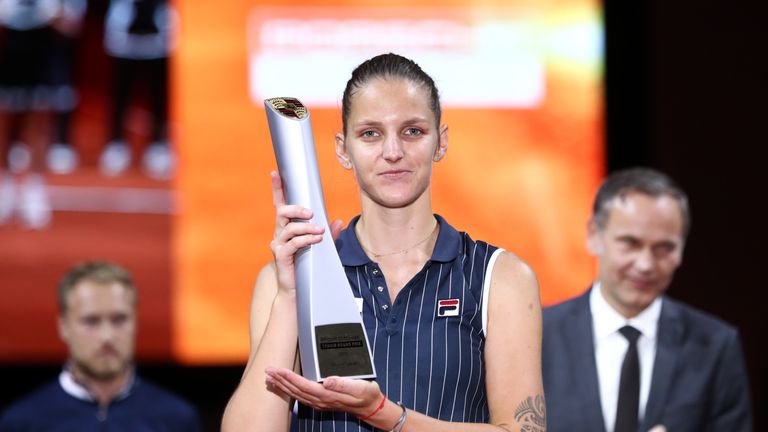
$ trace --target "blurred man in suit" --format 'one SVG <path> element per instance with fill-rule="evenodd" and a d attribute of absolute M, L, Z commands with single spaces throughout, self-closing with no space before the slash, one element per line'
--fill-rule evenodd
<path fill-rule="evenodd" d="M 598 261 L 598 279 L 583 295 L 545 309 L 543 320 L 543 372 L 549 432 L 604 432 L 667 430 L 671 432 L 730 431 L 751 431 L 752 421 L 747 373 L 737 330 L 719 319 L 669 298 L 664 294 L 681 262 L 690 220 L 687 195 L 668 177 L 654 169 L 635 168 L 614 173 L 605 180 L 597 193 L 588 227 L 588 250 Z"/>

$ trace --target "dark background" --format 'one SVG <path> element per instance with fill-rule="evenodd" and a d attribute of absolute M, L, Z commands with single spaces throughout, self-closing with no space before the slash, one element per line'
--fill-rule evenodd
<path fill-rule="evenodd" d="M 762 147 L 768 145 L 765 130 L 768 117 L 768 54 L 768 1 L 655 0 L 638 1 L 604 0 L 606 39 L 606 134 L 608 171 L 636 165 L 652 166 L 671 174 L 690 195 L 693 223 L 683 263 L 668 294 L 722 318 L 740 328 L 751 381 L 756 431 L 768 430 L 765 406 L 768 385 L 765 366 L 768 362 L 762 343 L 766 325 L 760 291 L 767 287 L 763 276 L 768 238 L 760 201 L 765 198 L 766 178 Z M 242 372 L 242 366 L 188 367 L 171 364 L 142 364 L 138 371 L 147 378 L 175 390 L 199 407 L 208 431 L 218 430 L 221 413 Z M 60 363 L 31 365 L 1 365 L 0 370 L 0 407 L 58 374 Z"/>
<path fill-rule="evenodd" d="M 765 155 L 768 90 L 768 9 L 764 1 L 722 1 L 664 0 L 634 1 L 605 0 L 606 36 L 607 167 L 609 171 L 634 165 L 649 165 L 669 173 L 689 194 L 692 216 L 692 230 L 686 246 L 684 260 L 669 290 L 669 295 L 716 315 L 738 327 L 741 333 L 751 384 L 756 431 L 768 430 L 766 414 L 767 363 L 765 343 L 766 321 L 761 292 L 766 286 L 765 278 L 768 238 L 762 202 L 765 198 L 766 176 Z"/>

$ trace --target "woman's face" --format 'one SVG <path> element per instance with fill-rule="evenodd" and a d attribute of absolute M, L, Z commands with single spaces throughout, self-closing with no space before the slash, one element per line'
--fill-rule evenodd
<path fill-rule="evenodd" d="M 352 97 L 346 136 L 341 133 L 336 134 L 336 152 L 342 166 L 353 170 L 363 196 L 384 207 L 391 208 L 401 208 L 409 205 L 424 195 L 429 186 L 432 162 L 441 160 L 447 149 L 448 138 L 447 126 L 437 127 L 435 117 L 429 105 L 428 92 L 422 87 L 404 78 L 374 78 L 356 90 Z"/>

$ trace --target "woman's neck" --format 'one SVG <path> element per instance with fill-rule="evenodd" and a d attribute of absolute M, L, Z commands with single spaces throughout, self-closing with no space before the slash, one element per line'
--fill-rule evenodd
<path fill-rule="evenodd" d="M 362 247 L 374 259 L 382 257 L 408 253 L 411 249 L 421 249 L 426 245 L 431 245 L 438 225 L 431 208 L 430 201 L 426 200 L 419 200 L 408 206 L 400 208 L 386 208 L 372 202 L 364 202 L 360 218 L 355 228 L 355 232 Z"/>

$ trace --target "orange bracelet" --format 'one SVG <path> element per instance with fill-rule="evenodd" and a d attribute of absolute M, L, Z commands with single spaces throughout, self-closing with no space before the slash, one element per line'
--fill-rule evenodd
<path fill-rule="evenodd" d="M 357 416 L 357 417 L 360 421 L 364 421 L 370 418 L 380 411 L 384 406 L 387 399 L 386 394 L 383 394 L 383 396 L 381 402 L 377 408 L 374 411 L 367 415 L 363 417 Z"/>

